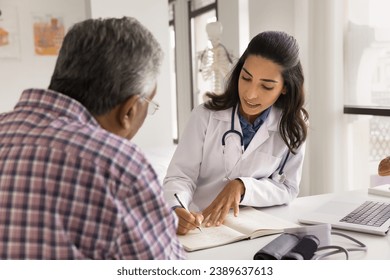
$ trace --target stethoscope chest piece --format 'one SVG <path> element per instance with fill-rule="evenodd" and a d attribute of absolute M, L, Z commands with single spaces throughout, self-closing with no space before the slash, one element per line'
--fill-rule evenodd
<path fill-rule="evenodd" d="M 276 173 L 275 176 L 274 174 L 272 179 L 278 182 L 279 183 L 283 184 L 284 183 L 286 179 L 286 175 L 284 173 L 278 174 L 280 173 Z"/>
<path fill-rule="evenodd" d="M 289 157 L 290 153 L 290 151 L 288 151 L 280 167 L 279 172 L 273 175 L 272 178 L 274 180 L 279 183 L 283 184 L 286 180 L 286 176 L 284 172 L 284 168 Z"/>

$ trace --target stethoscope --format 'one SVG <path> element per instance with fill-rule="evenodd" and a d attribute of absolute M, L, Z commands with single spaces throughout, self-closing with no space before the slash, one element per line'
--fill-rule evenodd
<path fill-rule="evenodd" d="M 231 129 L 225 132 L 222 137 L 222 141 L 223 151 L 225 150 L 225 140 L 228 134 L 231 133 L 238 135 L 240 139 L 240 141 L 242 152 L 241 150 L 242 154 L 244 152 L 244 148 L 243 137 L 242 133 L 234 129 L 234 120 L 236 109 L 236 103 L 233 107 L 232 111 L 231 120 Z"/>
<path fill-rule="evenodd" d="M 272 179 L 282 184 L 285 182 L 286 178 L 286 176 L 284 172 L 284 168 L 290 154 L 290 153 L 289 149 L 286 155 L 278 172 L 272 176 Z"/>
<path fill-rule="evenodd" d="M 242 133 L 234 129 L 234 119 L 237 106 L 236 107 L 236 103 L 233 107 L 231 117 L 231 128 L 223 134 L 222 139 L 223 153 L 225 153 L 225 143 L 226 137 L 230 134 L 234 134 L 239 136 L 240 140 L 241 150 L 241 154 L 243 154 L 244 150 L 243 136 Z M 284 171 L 284 168 L 290 154 L 290 151 L 288 151 L 280 167 L 278 172 L 272 176 L 272 179 L 282 184 L 283 183 L 285 182 L 286 178 Z M 232 180 L 226 175 L 225 180 Z M 225 166 L 225 171 L 226 173 L 227 174 L 226 168 Z"/>

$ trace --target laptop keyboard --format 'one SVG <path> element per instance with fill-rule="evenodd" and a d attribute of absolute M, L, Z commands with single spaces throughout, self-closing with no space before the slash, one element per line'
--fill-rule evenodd
<path fill-rule="evenodd" d="M 379 227 L 384 223 L 390 218 L 390 203 L 380 202 L 366 201 L 364 203 L 340 220 L 340 222 L 345 222 L 350 223 L 370 226 Z"/>

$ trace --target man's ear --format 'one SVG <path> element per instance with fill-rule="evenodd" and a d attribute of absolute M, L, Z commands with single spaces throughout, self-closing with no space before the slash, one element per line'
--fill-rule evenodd
<path fill-rule="evenodd" d="M 122 128 L 128 130 L 130 127 L 132 122 L 137 114 L 138 107 L 137 104 L 139 97 L 138 95 L 134 95 L 130 97 L 120 105 L 118 112 L 118 121 Z"/>

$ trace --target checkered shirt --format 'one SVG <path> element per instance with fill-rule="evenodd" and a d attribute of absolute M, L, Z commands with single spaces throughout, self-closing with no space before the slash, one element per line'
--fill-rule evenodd
<path fill-rule="evenodd" d="M 184 259 L 185 254 L 176 236 L 176 218 L 164 200 L 161 186 L 154 170 L 136 145 L 101 128 L 89 112 L 77 101 L 54 91 L 37 89 L 29 89 L 24 91 L 14 110 L 0 115 L 0 259 Z"/>

